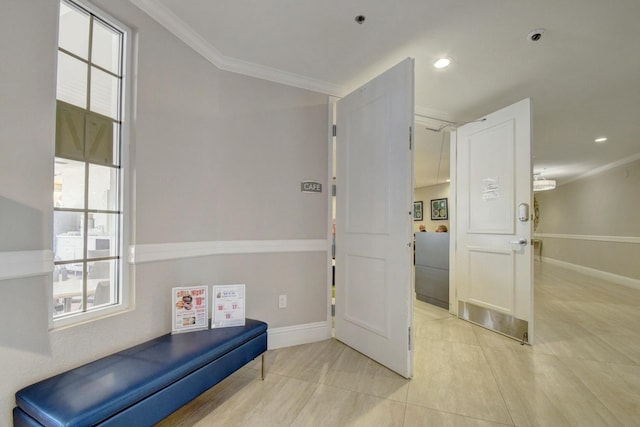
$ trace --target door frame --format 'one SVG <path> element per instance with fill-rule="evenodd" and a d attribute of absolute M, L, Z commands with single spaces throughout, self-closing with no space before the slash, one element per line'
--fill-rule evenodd
<path fill-rule="evenodd" d="M 451 128 L 450 135 L 450 191 L 448 205 L 449 203 L 449 220 L 450 224 L 449 231 L 449 298 L 449 313 L 457 317 L 458 313 L 457 288 L 456 272 L 457 270 L 456 264 L 457 232 L 457 213 L 456 215 L 457 206 L 457 130 Z"/>
<path fill-rule="evenodd" d="M 333 235 L 333 198 L 333 186 L 335 174 L 336 163 L 335 159 L 336 153 L 336 138 L 333 130 L 336 123 L 337 105 L 337 101 L 341 98 L 334 96 L 329 96 L 328 101 L 328 127 L 327 131 L 328 143 L 328 157 L 327 196 L 327 243 L 328 247 L 327 252 L 327 320 L 329 327 L 330 338 L 335 338 L 332 322 L 333 314 L 332 316 L 333 264 L 334 260 L 332 251 Z"/>

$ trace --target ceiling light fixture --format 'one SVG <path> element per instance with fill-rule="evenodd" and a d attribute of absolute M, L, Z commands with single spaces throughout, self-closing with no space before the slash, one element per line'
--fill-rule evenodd
<path fill-rule="evenodd" d="M 556 181 L 544 178 L 540 173 L 536 173 L 538 174 L 534 174 L 533 181 L 533 191 L 535 192 L 551 190 L 556 188 Z"/>
<path fill-rule="evenodd" d="M 449 66 L 451 62 L 451 59 L 449 58 L 444 57 L 439 59 L 432 65 L 436 68 L 440 69 L 445 68 Z"/>
<path fill-rule="evenodd" d="M 607 141 L 608 140 L 607 137 L 600 137 L 594 140 L 597 143 L 603 143 Z"/>

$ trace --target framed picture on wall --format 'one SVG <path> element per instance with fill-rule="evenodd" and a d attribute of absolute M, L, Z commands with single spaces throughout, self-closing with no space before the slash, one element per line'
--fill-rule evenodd
<path fill-rule="evenodd" d="M 431 220 L 448 220 L 448 207 L 447 198 L 442 198 L 438 199 L 431 199 Z"/>
<path fill-rule="evenodd" d="M 423 201 L 414 201 L 413 216 L 414 221 L 422 221 L 423 219 Z"/>

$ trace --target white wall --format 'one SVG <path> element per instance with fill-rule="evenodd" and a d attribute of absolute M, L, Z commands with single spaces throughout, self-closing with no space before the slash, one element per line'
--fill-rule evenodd
<path fill-rule="evenodd" d="M 536 193 L 540 212 L 540 220 L 536 233 L 543 241 L 542 255 L 545 258 L 575 265 L 629 279 L 628 283 L 640 283 L 640 217 L 638 213 L 640 209 L 640 159 L 573 182 L 560 186 L 554 190 Z"/>
<path fill-rule="evenodd" d="M 414 189 L 414 201 L 423 201 L 423 221 L 414 221 L 414 232 L 418 232 L 421 224 L 425 224 L 427 232 L 434 232 L 439 225 L 445 225 L 449 230 L 450 224 L 449 220 L 439 220 L 431 221 L 430 203 L 431 199 L 450 198 L 450 184 L 448 183 L 418 188 Z"/>
<path fill-rule="evenodd" d="M 3 309 L 4 326 L 0 327 L 0 425 L 10 425 L 15 392 L 22 387 L 56 373 L 170 331 L 169 289 L 174 286 L 198 284 L 247 283 L 247 316 L 266 320 L 272 329 L 327 321 L 328 255 L 321 242 L 328 248 L 328 194 L 314 195 L 300 193 L 300 181 L 306 178 L 328 183 L 328 99 L 323 95 L 218 70 L 126 0 L 99 0 L 97 5 L 137 31 L 137 55 L 134 137 L 131 142 L 132 209 L 130 243 L 143 253 L 154 245 L 173 245 L 178 248 L 175 259 L 162 260 L 154 257 L 130 266 L 135 304 L 125 313 L 64 329 L 48 331 L 48 309 L 51 303 L 51 276 L 37 276 L 0 280 L 3 294 L 13 301 Z M 57 1 L 7 0 L 0 15 L 0 51 L 4 52 L 0 72 L 0 179 L 5 183 L 0 189 L 0 262 L 8 253 L 52 250 L 52 209 Z M 302 252 L 279 250 L 271 253 L 210 255 L 182 258 L 180 249 L 201 242 L 209 246 L 217 242 L 275 241 L 310 242 L 311 249 Z M 277 309 L 278 294 L 287 293 L 289 309 Z"/>

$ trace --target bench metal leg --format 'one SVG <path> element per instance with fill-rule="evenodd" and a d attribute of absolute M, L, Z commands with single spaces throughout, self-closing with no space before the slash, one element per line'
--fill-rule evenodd
<path fill-rule="evenodd" d="M 261 380 L 264 380 L 264 352 L 261 356 Z"/>

